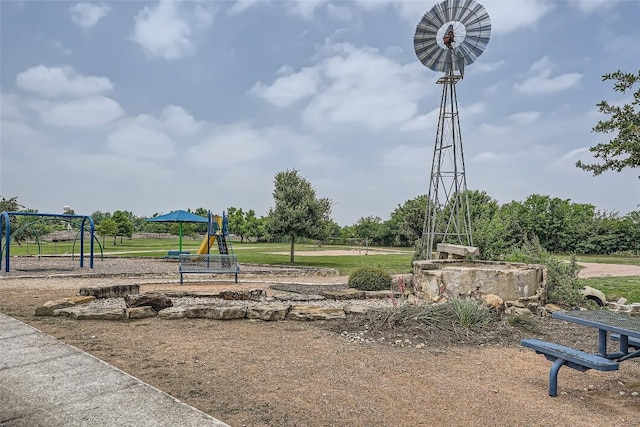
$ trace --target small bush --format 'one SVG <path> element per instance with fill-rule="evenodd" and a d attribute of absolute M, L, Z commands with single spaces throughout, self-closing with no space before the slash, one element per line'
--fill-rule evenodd
<path fill-rule="evenodd" d="M 392 283 L 392 277 L 385 271 L 377 268 L 365 267 L 357 270 L 350 275 L 348 282 L 349 287 L 365 291 L 372 291 L 387 290 L 391 289 Z"/>

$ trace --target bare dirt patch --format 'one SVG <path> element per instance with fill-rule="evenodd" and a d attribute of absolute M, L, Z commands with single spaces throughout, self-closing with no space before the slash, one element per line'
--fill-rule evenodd
<path fill-rule="evenodd" d="M 319 276 L 294 276 L 240 275 L 241 284 L 224 281 L 192 281 L 183 286 L 177 285 L 176 265 L 157 263 L 151 267 L 138 260 L 138 271 L 145 270 L 145 275 L 134 276 L 127 265 L 113 262 L 119 276 L 98 271 L 81 276 L 43 274 L 35 278 L 1 277 L 0 282 L 0 310 L 89 353 L 234 426 L 321 426 L 544 425 L 605 426 L 634 424 L 640 415 L 640 397 L 631 394 L 640 391 L 640 361 L 623 362 L 620 371 L 582 373 L 566 368 L 560 370 L 558 399 L 546 396 L 550 362 L 517 344 L 522 337 L 540 337 L 595 352 L 597 331 L 551 319 L 538 319 L 534 331 L 517 330 L 501 322 L 491 334 L 438 337 L 437 333 L 422 340 L 406 331 L 385 330 L 375 334 L 366 333 L 365 318 L 350 317 L 344 322 L 303 322 L 219 321 L 204 319 L 163 320 L 156 318 L 125 322 L 74 321 L 69 319 L 32 316 L 36 307 L 49 300 L 72 295 L 82 286 L 100 283 L 141 283 L 141 293 L 154 289 L 208 290 L 261 288 L 274 292 L 269 286 L 276 282 L 316 284 L 345 282 L 346 278 Z"/>

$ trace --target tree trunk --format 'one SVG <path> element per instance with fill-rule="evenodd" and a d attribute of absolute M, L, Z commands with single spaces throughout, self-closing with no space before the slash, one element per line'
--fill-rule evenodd
<path fill-rule="evenodd" d="M 295 235 L 291 235 L 291 239 L 290 256 L 290 262 L 293 263 L 294 263 L 294 255 L 295 239 Z"/>

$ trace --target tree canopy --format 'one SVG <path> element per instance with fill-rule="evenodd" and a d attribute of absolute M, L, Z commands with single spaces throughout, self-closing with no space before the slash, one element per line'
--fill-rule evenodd
<path fill-rule="evenodd" d="M 273 194 L 275 206 L 269 210 L 269 230 L 273 235 L 287 236 L 291 239 L 290 262 L 294 263 L 294 251 L 296 237 L 321 238 L 326 231 L 326 223 L 330 220 L 331 202 L 328 198 L 317 198 L 315 190 L 307 180 L 299 175 L 297 170 L 293 169 L 277 173 L 274 180 L 274 189 Z"/>
<path fill-rule="evenodd" d="M 598 175 L 608 170 L 619 172 L 628 167 L 632 168 L 640 166 L 640 87 L 638 87 L 629 103 L 621 106 L 604 100 L 597 104 L 600 112 L 610 116 L 607 120 L 600 120 L 591 131 L 604 134 L 617 132 L 616 136 L 608 142 L 598 144 L 590 148 L 590 152 L 594 153 L 594 157 L 602 159 L 601 163 L 586 164 L 580 161 L 576 162 L 576 166 L 584 170 L 593 172 L 594 175 Z M 603 76 L 603 81 L 614 80 L 613 90 L 624 94 L 640 81 L 640 71 L 636 74 L 619 71 Z"/>

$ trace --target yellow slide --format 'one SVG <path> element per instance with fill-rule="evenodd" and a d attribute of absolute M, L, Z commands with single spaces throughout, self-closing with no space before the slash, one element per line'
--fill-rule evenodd
<path fill-rule="evenodd" d="M 216 235 L 211 235 L 208 240 L 206 234 L 197 252 L 197 254 L 207 254 L 209 253 L 209 249 L 212 247 L 216 240 Z"/>

